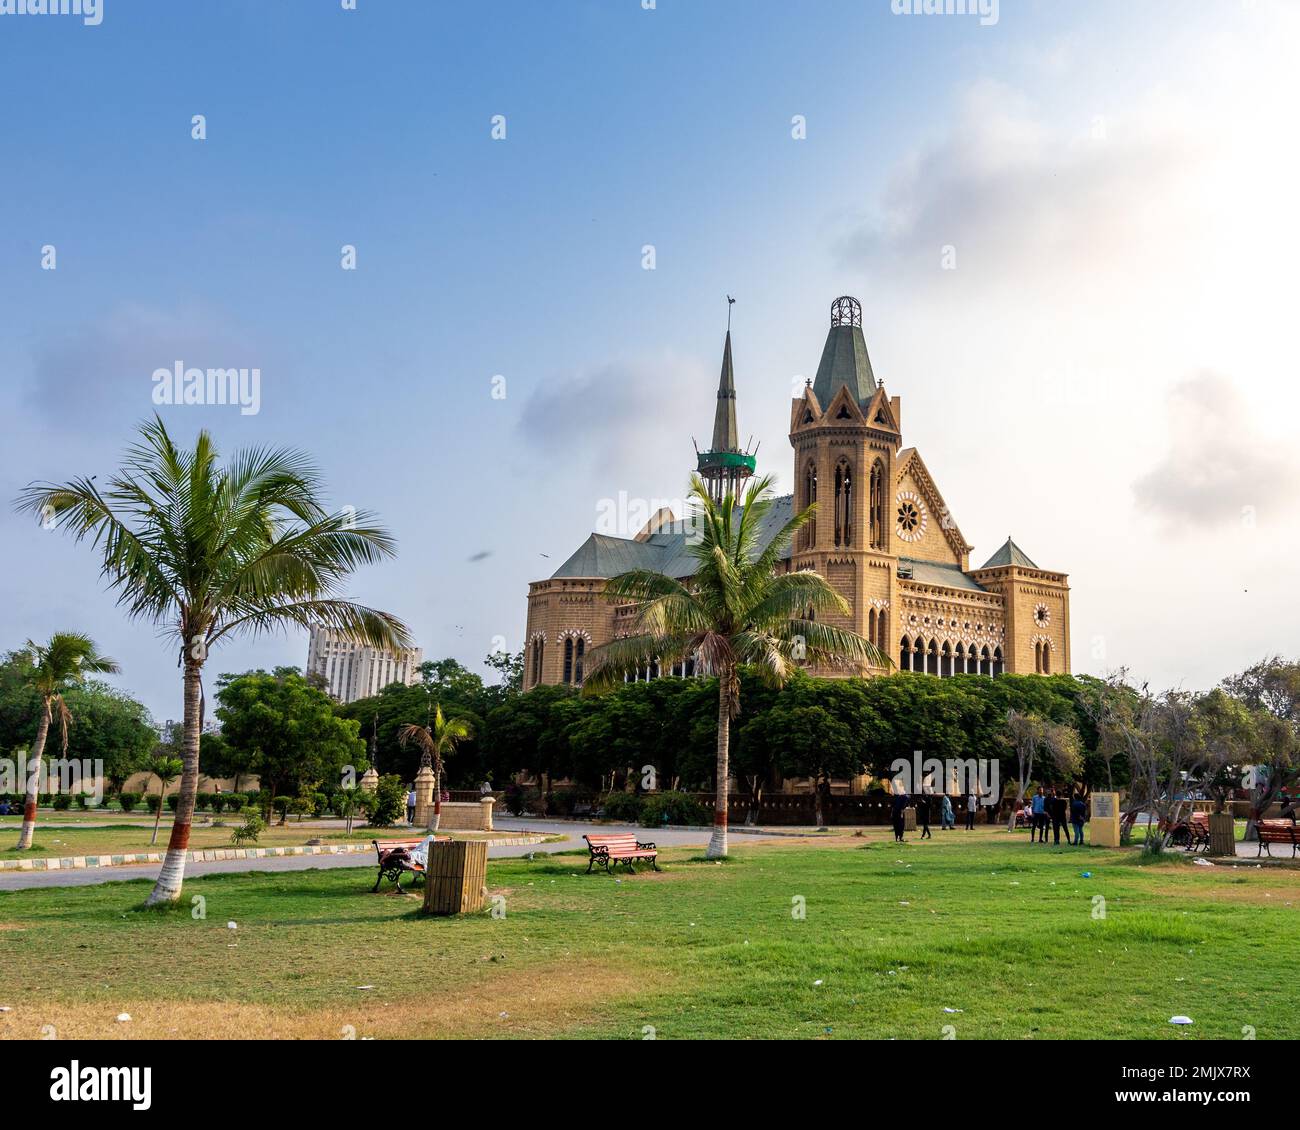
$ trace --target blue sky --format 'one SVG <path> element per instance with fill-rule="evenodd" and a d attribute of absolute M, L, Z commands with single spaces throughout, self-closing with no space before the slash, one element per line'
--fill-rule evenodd
<path fill-rule="evenodd" d="M 400 559 L 357 576 L 353 594 L 405 617 L 427 652 L 476 664 L 496 642 L 520 646 L 527 582 L 551 572 L 594 526 L 602 498 L 679 498 L 692 462 L 690 438 L 708 433 L 728 292 L 738 297 L 734 320 L 741 431 L 761 439 L 760 466 L 789 484 L 789 390 L 816 366 L 832 298 L 860 296 L 876 372 L 903 401 L 905 443 L 918 445 L 981 562 L 1009 532 L 1042 564 L 1072 574 L 1075 669 L 1103 671 L 1124 663 L 1156 683 L 1202 686 L 1295 638 L 1300 619 L 1283 583 L 1295 554 L 1295 465 L 1283 424 L 1296 405 L 1294 351 L 1285 334 L 1297 239 L 1284 186 L 1295 181 L 1287 108 L 1296 105 L 1296 14 L 1278 3 L 1002 3 L 992 27 L 971 16 L 895 16 L 888 0 L 660 0 L 452 3 L 393 0 L 190 3 L 106 0 L 100 27 L 66 16 L 0 16 L 7 205 L 0 211 L 0 361 L 5 425 L 0 481 L 8 498 L 29 481 L 111 471 L 135 424 L 153 410 L 151 372 L 174 363 L 261 368 L 261 411 L 178 405 L 162 411 L 179 436 L 209 427 L 225 449 L 269 441 L 307 448 L 321 463 L 335 503 L 375 509 L 400 538 Z M 5 512 L 0 646 L 80 627 L 124 663 L 120 679 L 162 719 L 180 714 L 175 662 L 147 626 L 125 624 L 99 583 L 90 551 Z M 304 636 L 235 643 L 213 657 L 218 671 L 305 660 Z M 957 271 L 938 270 L 943 245 L 957 248 Z M 340 270 L 342 245 L 357 247 L 358 270 Z M 207 140 L 191 139 L 192 115 L 206 115 Z M 40 269 L 45 244 L 57 248 L 57 270 Z M 505 115 L 506 139 L 491 138 L 492 116 Z"/>

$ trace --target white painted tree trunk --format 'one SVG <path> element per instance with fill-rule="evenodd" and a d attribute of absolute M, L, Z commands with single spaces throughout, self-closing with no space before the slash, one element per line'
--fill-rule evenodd
<path fill-rule="evenodd" d="M 199 763 L 201 680 L 201 665 L 187 654 L 184 677 L 184 747 L 182 753 L 182 770 L 178 803 L 168 847 L 158 879 L 144 905 L 149 906 L 175 902 L 180 898 L 183 884 L 186 857 L 196 797 Z"/>
<path fill-rule="evenodd" d="M 28 850 L 33 843 L 39 788 L 39 772 L 51 722 L 51 702 L 46 700 L 38 725 L 38 729 L 27 764 L 28 774 L 26 783 L 23 822 L 16 850 Z"/>
<path fill-rule="evenodd" d="M 729 740 L 730 707 L 729 698 L 729 678 L 724 672 L 719 679 L 719 701 L 716 774 L 716 790 L 714 828 L 706 853 L 706 858 L 713 859 L 726 857 L 728 853 L 728 812 Z"/>

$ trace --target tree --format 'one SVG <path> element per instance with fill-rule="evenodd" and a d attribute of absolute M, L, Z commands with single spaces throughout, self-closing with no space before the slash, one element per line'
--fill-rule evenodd
<path fill-rule="evenodd" d="M 1130 725 L 1129 741 L 1133 778 L 1132 785 L 1133 809 L 1146 811 L 1148 821 L 1144 851 L 1156 856 L 1167 846 L 1174 829 L 1180 823 L 1190 781 L 1200 776 L 1207 763 L 1202 720 L 1197 714 L 1195 697 L 1191 693 L 1179 690 L 1168 690 L 1156 698 L 1144 690 L 1139 706 Z"/>
<path fill-rule="evenodd" d="M 1253 759 L 1255 771 L 1251 775 L 1251 809 L 1246 831 L 1246 839 L 1256 838 L 1256 825 L 1283 790 L 1293 787 L 1300 779 L 1300 663 L 1289 663 L 1274 655 L 1223 681 L 1222 688 L 1229 694 L 1268 716 L 1273 722 L 1260 724 L 1258 745 Z"/>
<path fill-rule="evenodd" d="M 1013 709 L 1007 713 L 1005 728 L 1005 740 L 1015 753 L 1017 760 L 1017 798 L 1009 817 L 1008 830 L 1014 830 L 1016 810 L 1022 806 L 1028 785 L 1032 779 L 1036 760 L 1040 755 L 1048 759 L 1048 766 L 1057 777 L 1069 780 L 1077 774 L 1081 766 L 1081 746 L 1078 733 L 1072 727 L 1047 720 L 1031 713 L 1023 713 Z"/>
<path fill-rule="evenodd" d="M 255 671 L 236 676 L 223 675 L 219 680 L 217 716 L 222 725 L 221 740 L 227 750 L 226 763 L 244 773 L 257 774 L 272 803 L 277 796 L 295 797 L 324 783 L 332 789 L 341 782 L 345 768 L 364 759 L 365 745 L 359 736 L 359 722 L 339 717 L 328 694 L 311 686 L 296 667 L 280 667 L 271 672 Z"/>
<path fill-rule="evenodd" d="M 16 850 L 26 850 L 31 847 L 34 834 L 41 765 L 50 728 L 56 717 L 61 731 L 63 755 L 67 752 L 69 727 L 73 719 L 64 697 L 64 693 L 93 673 L 116 673 L 119 669 L 116 661 L 100 654 L 94 642 L 85 634 L 66 632 L 54 633 L 47 643 L 39 644 L 29 640 L 26 646 L 28 660 L 24 684 L 36 694 L 39 710 L 36 735 L 30 751 L 25 791 L 24 818 Z"/>
<path fill-rule="evenodd" d="M 442 770 L 444 759 L 453 752 L 457 744 L 471 736 L 470 725 L 462 718 L 445 718 L 440 704 L 434 703 L 432 718 L 425 727 L 407 723 L 399 732 L 399 740 L 403 745 L 412 744 L 422 752 L 422 766 L 427 758 L 434 771 L 434 805 L 428 830 L 435 831 L 439 828 L 441 811 Z"/>
<path fill-rule="evenodd" d="M 393 649 L 410 645 L 409 633 L 397 618 L 339 597 L 342 582 L 361 565 L 377 562 L 395 553 L 394 539 L 365 512 L 328 513 L 321 504 L 319 474 L 303 454 L 281 449 L 254 448 L 236 454 L 224 468 L 210 434 L 202 430 L 190 450 L 179 449 L 158 416 L 141 427 L 139 442 L 128 451 L 123 466 L 101 488 L 94 475 L 60 484 L 32 484 L 21 493 L 18 507 L 92 543 L 102 556 L 102 574 L 129 616 L 160 624 L 174 640 L 184 675 L 184 751 L 178 807 L 165 860 L 147 905 L 179 900 L 199 772 L 203 668 L 211 649 L 229 635 L 320 624 L 370 646 Z"/>
<path fill-rule="evenodd" d="M 161 816 L 167 788 L 184 770 L 183 759 L 169 755 L 166 746 L 160 746 L 160 752 L 149 765 L 148 770 L 152 776 L 158 780 L 160 788 L 159 793 L 159 802 L 156 810 L 154 827 L 151 839 L 151 845 L 156 844 Z"/>
<path fill-rule="evenodd" d="M 730 722 L 740 714 L 739 666 L 749 663 L 771 685 L 782 685 L 803 660 L 861 668 L 871 664 L 888 666 L 889 660 L 869 639 L 809 616 L 821 613 L 848 615 L 848 603 L 823 577 L 812 571 L 776 572 L 794 533 L 813 517 L 815 505 L 792 517 L 760 551 L 759 540 L 774 502 L 769 476 L 754 481 L 741 503 L 730 491 L 716 504 L 699 476 L 692 476 L 690 493 L 697 507 L 697 535 L 687 540 L 696 567 L 689 584 L 651 570 L 632 570 L 612 578 L 604 588 L 605 599 L 635 604 L 635 634 L 603 645 L 590 652 L 584 694 L 611 688 L 629 673 L 654 663 L 673 664 L 694 657 L 699 668 L 718 679 L 714 831 L 706 855 L 714 859 L 727 855 L 728 790 Z"/>
<path fill-rule="evenodd" d="M 484 660 L 485 665 L 497 672 L 499 676 L 499 685 L 506 694 L 516 694 L 522 692 L 524 669 L 524 648 L 512 653 L 502 650 L 489 653 Z"/>

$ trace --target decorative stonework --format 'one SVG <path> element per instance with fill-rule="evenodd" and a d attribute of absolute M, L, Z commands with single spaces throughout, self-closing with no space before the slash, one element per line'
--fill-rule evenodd
<path fill-rule="evenodd" d="M 914 542 L 920 540 L 928 530 L 928 511 L 922 498 L 915 491 L 900 491 L 897 496 L 896 525 L 896 535 L 906 542 Z"/>
<path fill-rule="evenodd" d="M 1037 627 L 1042 628 L 1046 628 L 1050 623 L 1050 611 L 1047 605 L 1041 602 L 1036 604 L 1034 611 L 1034 622 Z"/>
<path fill-rule="evenodd" d="M 571 638 L 575 639 L 582 638 L 588 646 L 593 646 L 593 638 L 591 634 L 588 630 L 579 628 L 567 628 L 557 633 L 554 641 L 558 644 L 562 644 L 566 639 Z"/>

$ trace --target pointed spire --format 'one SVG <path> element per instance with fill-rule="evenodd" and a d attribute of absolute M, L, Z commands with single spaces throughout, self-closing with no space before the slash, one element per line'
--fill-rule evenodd
<path fill-rule="evenodd" d="M 735 452 L 740 450 L 736 412 L 736 400 L 730 330 L 726 333 L 716 408 L 711 450 L 715 452 Z"/>
<path fill-rule="evenodd" d="M 841 296 L 832 305 L 831 325 L 813 386 L 820 405 L 828 406 L 841 385 L 847 385 L 860 406 L 865 408 L 879 387 L 872 369 L 862 328 L 861 303 L 849 296 Z"/>

